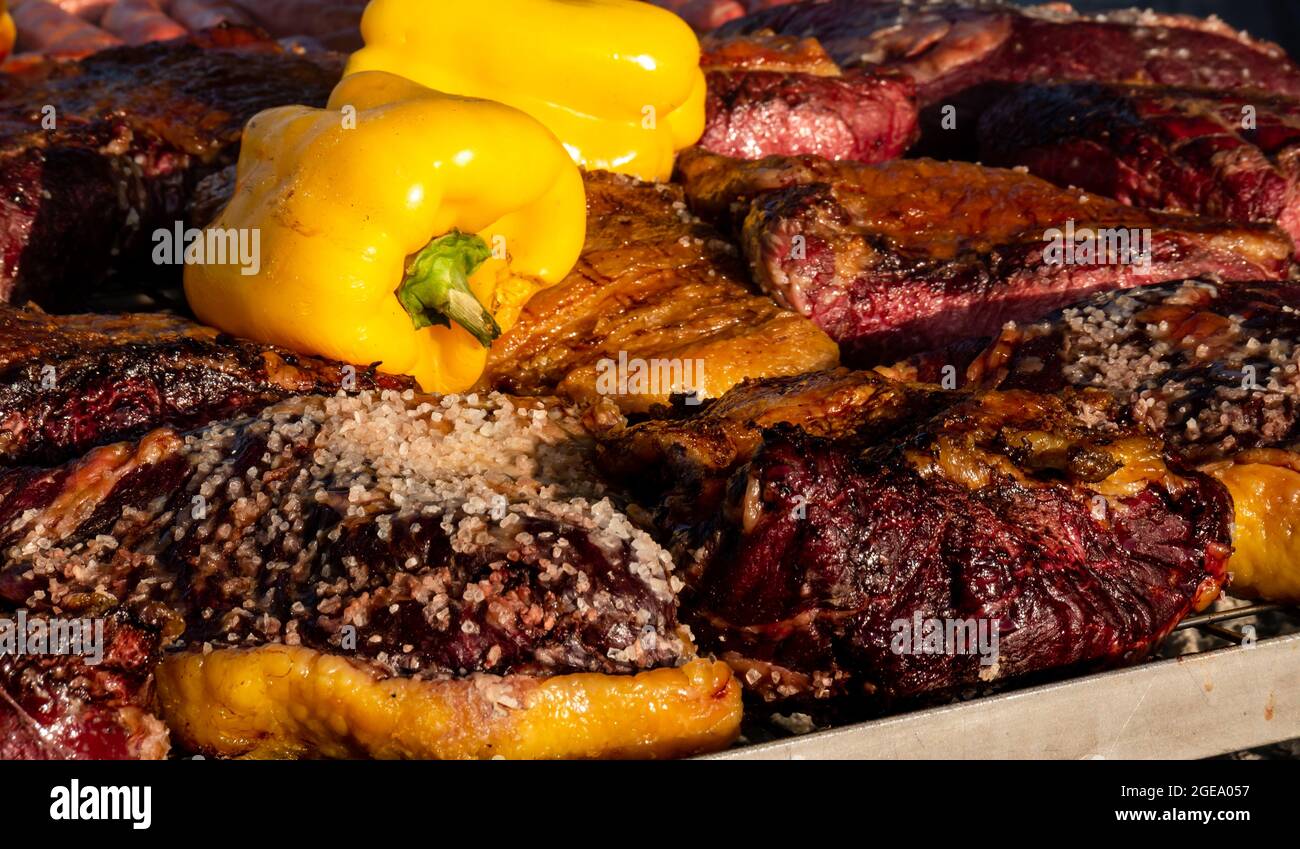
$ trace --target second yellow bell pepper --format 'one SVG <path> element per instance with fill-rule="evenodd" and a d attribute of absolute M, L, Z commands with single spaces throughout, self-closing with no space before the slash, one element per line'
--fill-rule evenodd
<path fill-rule="evenodd" d="M 552 133 L 526 114 L 499 103 L 447 95 L 391 74 L 372 72 L 348 76 L 336 87 L 326 109 L 290 105 L 258 114 L 245 127 L 233 199 L 203 235 L 255 232 L 260 255 L 256 264 L 188 264 L 184 291 L 198 318 L 232 334 L 358 364 L 380 363 L 382 372 L 413 375 L 427 392 L 458 392 L 472 386 L 484 367 L 488 342 L 513 324 L 533 291 L 561 280 L 575 264 L 585 236 L 585 197 L 580 173 Z"/>
<path fill-rule="evenodd" d="M 496 100 L 523 110 L 550 128 L 582 167 L 626 173 L 646 180 L 666 180 L 671 174 L 675 152 L 696 142 L 703 133 L 706 90 L 698 40 L 688 25 L 669 11 L 635 0 L 371 0 L 360 26 L 366 46 L 351 57 L 345 73 L 380 70 L 399 74 L 441 91 Z"/>
<path fill-rule="evenodd" d="M 0 61 L 6 59 L 12 51 L 16 38 L 16 29 L 14 20 L 7 7 L 7 0 L 0 0 Z"/>

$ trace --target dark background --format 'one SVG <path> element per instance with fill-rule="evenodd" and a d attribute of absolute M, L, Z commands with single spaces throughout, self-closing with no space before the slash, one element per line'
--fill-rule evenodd
<path fill-rule="evenodd" d="M 1071 0 L 1071 5 L 1083 13 L 1135 7 L 1151 8 L 1164 12 L 1173 12 L 1204 16 L 1216 14 L 1234 27 L 1245 30 L 1257 37 L 1279 43 L 1295 58 L 1300 59 L 1300 0 Z M 1043 0 L 1017 0 L 1025 6 Z"/>

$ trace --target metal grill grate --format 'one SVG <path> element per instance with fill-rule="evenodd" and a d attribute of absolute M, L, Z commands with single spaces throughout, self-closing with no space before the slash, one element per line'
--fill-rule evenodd
<path fill-rule="evenodd" d="M 1266 614 L 1278 613 L 1283 620 L 1288 618 L 1298 620 L 1293 622 L 1279 621 L 1271 624 L 1269 637 L 1300 631 L 1300 608 L 1291 608 L 1284 605 L 1271 603 L 1247 603 L 1238 606 L 1208 612 L 1187 617 L 1176 627 L 1175 631 L 1186 631 L 1194 629 L 1202 634 L 1215 637 L 1239 645 L 1249 639 L 1254 639 L 1259 636 L 1255 623 L 1244 623 L 1238 628 L 1225 627 L 1224 622 L 1236 622 Z"/>
<path fill-rule="evenodd" d="M 1200 758 L 1248 749 L 1300 737 L 1300 607 L 1222 599 L 1217 609 L 1183 619 L 1156 658 L 1133 667 L 1077 677 L 798 736 L 745 744 L 711 757 L 723 759 L 843 758 Z"/>

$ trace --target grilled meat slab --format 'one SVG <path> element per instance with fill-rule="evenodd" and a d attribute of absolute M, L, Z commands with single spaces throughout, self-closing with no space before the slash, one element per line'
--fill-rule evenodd
<path fill-rule="evenodd" d="M 1138 433 L 1089 430 L 1055 398 L 1024 392 L 992 393 L 972 399 L 953 395 L 951 408 L 917 424 L 916 409 L 876 376 L 862 375 L 868 393 L 889 405 L 884 416 L 857 432 L 861 409 L 827 405 L 826 418 L 810 428 L 805 397 L 825 398 L 827 377 L 787 382 L 769 392 L 746 386 L 756 418 L 770 408 L 773 393 L 794 395 L 795 423 L 765 427 L 729 445 L 743 461 L 730 476 L 721 505 L 684 521 L 670 508 L 721 466 L 707 464 L 661 493 L 661 516 L 687 580 L 682 606 L 701 646 L 730 662 L 752 692 L 769 700 L 869 696 L 876 704 L 1006 680 L 1050 669 L 1121 664 L 1143 658 L 1190 609 L 1213 598 L 1225 577 L 1232 509 L 1226 491 L 1211 478 L 1170 465 L 1159 440 Z M 717 437 L 719 419 L 706 410 L 689 419 L 639 424 L 615 436 L 609 451 L 616 473 L 653 476 L 661 464 L 689 461 L 700 432 Z M 939 632 L 939 644 L 899 639 L 913 623 Z M 975 635 L 997 632 L 993 652 L 974 651 Z M 890 415 L 895 417 L 894 433 L 878 436 Z M 840 374 L 828 381 L 847 392 Z M 720 417 L 735 422 L 739 406 Z"/>
<path fill-rule="evenodd" d="M 56 606 L 95 587 L 132 607 L 158 601 L 185 621 L 187 641 L 253 646 L 276 640 L 338 652 L 348 623 L 358 626 L 357 652 L 393 672 L 627 671 L 672 660 L 679 651 L 666 557 L 609 505 L 589 510 L 590 487 L 552 494 L 544 487 L 581 487 L 581 426 L 537 401 L 516 407 L 510 401 L 375 397 L 296 397 L 245 421 L 219 423 L 185 436 L 164 427 L 139 441 L 100 448 L 80 460 L 36 474 L 21 468 L 0 473 L 0 544 L 6 552 L 6 596 L 16 603 L 40 601 Z M 657 638 L 641 641 L 644 625 L 651 625 Z"/>
<path fill-rule="evenodd" d="M 865 69 L 842 72 L 815 41 L 772 37 L 749 37 L 704 43 L 701 63 L 707 79 L 706 124 L 699 146 L 719 154 L 750 159 L 771 155 L 817 154 L 826 158 L 876 162 L 901 156 L 918 136 L 914 83 L 903 73 Z"/>
<path fill-rule="evenodd" d="M 728 480 L 760 448 L 765 430 L 784 424 L 793 425 L 814 436 L 829 438 L 889 438 L 906 422 L 920 423 L 954 403 L 954 395 L 884 379 L 872 373 L 840 368 L 788 377 L 745 381 L 682 422 L 670 419 L 651 420 L 626 430 L 622 420 L 595 421 L 601 435 L 600 462 L 643 504 L 657 505 L 656 525 L 667 528 L 687 528 L 722 505 Z"/>
<path fill-rule="evenodd" d="M 847 362 L 874 363 L 996 332 L 1005 321 L 1032 320 L 1091 293 L 1207 274 L 1235 280 L 1283 279 L 1293 250 L 1289 237 L 1274 227 L 1134 209 L 1110 200 L 1060 188 L 1023 173 L 961 163 L 903 160 L 869 166 L 810 157 L 773 157 L 755 162 L 741 162 L 698 151 L 682 155 L 679 166 L 692 207 L 705 215 L 742 221 L 743 247 L 758 283 L 782 303 L 808 316 L 840 343 Z M 1048 254 L 1054 229 L 1063 250 L 1067 233 L 1092 234 L 1092 254 Z M 1138 243 L 1149 238 L 1149 257 L 1138 257 Z"/>
<path fill-rule="evenodd" d="M 286 350 L 237 339 L 177 317 L 164 314 L 94 314 L 58 316 L 0 305 L 0 464 L 60 462 L 95 446 L 137 436 L 164 423 L 187 429 L 219 419 L 251 413 L 294 394 L 332 393 L 340 389 L 404 389 L 411 385 L 408 379 L 378 374 L 373 368 L 352 366 L 298 355 Z"/>
<path fill-rule="evenodd" d="M 904 71 L 917 82 L 921 102 L 928 106 L 983 83 L 1067 80 L 1196 86 L 1229 90 L 1254 89 L 1300 97 L 1300 71 L 1276 45 L 1252 39 L 1218 21 L 1132 10 L 1093 16 L 1080 15 L 1063 2 L 1022 8 L 999 2 L 868 0 L 834 0 L 775 6 L 726 23 L 715 32 L 718 37 L 730 37 L 770 29 L 781 35 L 816 38 L 840 65 L 877 64 Z"/>
<path fill-rule="evenodd" d="M 628 521 L 589 479 L 589 441 L 569 411 L 537 401 L 516 404 L 505 398 L 422 398 L 409 394 L 293 398 L 250 419 L 218 423 L 184 436 L 166 427 L 135 441 L 97 449 L 81 459 L 52 469 L 17 468 L 0 471 L 0 611 L 22 607 L 56 616 L 78 607 L 88 597 L 158 621 L 170 647 L 250 648 L 282 644 L 341 657 L 376 679 L 411 676 L 430 681 L 483 674 L 536 676 L 575 672 L 629 673 L 686 662 L 689 648 L 677 632 L 675 590 L 668 555 Z"/>
<path fill-rule="evenodd" d="M 602 172 L 586 174 L 588 217 L 586 242 L 577 266 L 562 283 L 541 291 L 528 302 L 517 324 L 493 344 L 481 385 L 505 392 L 528 395 L 557 393 L 579 401 L 594 401 L 606 396 L 625 412 L 640 414 L 670 403 L 674 394 L 717 397 L 743 378 L 795 374 L 836 365 L 839 354 L 833 342 L 808 320 L 751 291 L 736 247 L 688 213 L 679 186 L 651 185 Z M 669 378 L 646 385 L 605 386 L 600 378 L 618 365 L 621 353 L 628 363 L 665 367 Z M 692 380 L 673 385 L 672 368 Z"/>
<path fill-rule="evenodd" d="M 220 28 L 188 39 L 109 49 L 77 61 L 49 60 L 5 75 L 0 82 L 0 183 L 7 188 L 0 200 L 0 301 L 21 304 L 30 299 L 50 308 L 73 308 L 113 270 L 146 265 L 154 229 L 170 229 L 183 217 L 189 193 L 203 176 L 234 162 L 244 123 L 260 110 L 290 103 L 324 104 L 340 70 L 330 56 L 317 60 L 288 52 L 246 29 Z M 179 280 L 179 269 L 154 269 L 151 273 Z"/>
<path fill-rule="evenodd" d="M 985 112 L 979 122 L 979 158 L 989 165 L 1026 166 L 1031 173 L 1063 186 L 1075 186 L 1142 207 L 1182 210 L 1235 220 L 1277 223 L 1295 240 L 1300 239 L 1300 101 L 1245 93 L 1157 87 L 1062 84 L 1017 86 Z"/>
<path fill-rule="evenodd" d="M 1270 283 L 1223 284 L 1192 280 L 1104 295 L 1079 303 L 1040 323 L 1007 327 L 967 371 L 971 384 L 1029 388 L 1059 393 L 1078 415 L 1100 423 L 1136 424 L 1162 436 L 1229 488 L 1235 508 L 1231 569 L 1233 595 L 1291 604 L 1300 602 L 1300 534 L 1300 331 L 1300 287 Z"/>
<path fill-rule="evenodd" d="M 1300 374 L 1296 373 L 1300 349 L 1300 287 L 1273 283 L 1222 284 L 1193 280 L 1098 295 L 1035 323 L 1007 327 L 966 372 L 968 384 L 1061 393 L 1081 415 L 1137 423 L 1163 435 L 1189 457 L 1199 462 L 1223 460 L 1243 450 L 1300 447 Z"/>
<path fill-rule="evenodd" d="M 151 713 L 152 671 L 158 660 L 159 630 L 135 621 L 121 609 L 98 615 L 102 626 L 102 657 L 92 664 L 85 656 L 65 655 L 0 654 L 0 760 L 55 760 L 78 759 L 113 760 L 158 759 L 166 756 L 170 746 L 167 728 Z M 5 597 L 0 592 L 0 621 L 29 624 L 5 610 Z M 93 611 L 79 610 L 74 615 L 87 616 Z M 41 620 L 49 627 L 48 617 Z"/>

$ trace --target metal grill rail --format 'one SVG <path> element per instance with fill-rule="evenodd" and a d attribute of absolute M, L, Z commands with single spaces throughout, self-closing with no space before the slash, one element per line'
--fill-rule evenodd
<path fill-rule="evenodd" d="M 1195 629 L 1205 634 L 1211 635 L 1238 645 L 1256 636 L 1254 625 L 1248 624 L 1239 629 L 1224 627 L 1221 623 L 1232 622 L 1268 613 L 1280 612 L 1288 616 L 1295 617 L 1300 616 L 1300 609 L 1272 603 L 1250 603 L 1237 607 L 1204 613 L 1188 617 L 1176 627 L 1176 631 Z M 1283 633 L 1291 633 L 1294 629 L 1286 629 Z"/>
<path fill-rule="evenodd" d="M 720 759 L 909 758 L 1204 758 L 1300 737 L 1300 608 L 1275 604 L 1248 603 L 1186 617 L 1176 628 L 1164 657 L 1130 668 L 1083 676 L 803 735 L 740 746 L 710 757 Z M 1227 642 L 1218 649 L 1206 636 Z"/>

